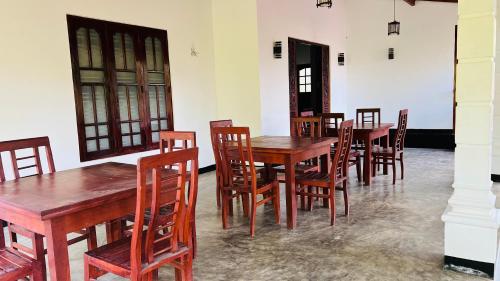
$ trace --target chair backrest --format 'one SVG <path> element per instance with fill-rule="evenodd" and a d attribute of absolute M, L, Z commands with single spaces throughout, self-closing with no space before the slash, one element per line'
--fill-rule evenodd
<path fill-rule="evenodd" d="M 215 137 L 215 135 L 213 132 L 213 128 L 228 127 L 233 127 L 233 123 L 232 120 L 228 119 L 229 120 L 222 120 L 210 121 L 210 130 L 212 146 L 215 161 L 216 165 L 216 176 L 217 184 L 222 184 L 223 182 L 222 165 L 222 158 L 219 151 Z"/>
<path fill-rule="evenodd" d="M 381 109 L 379 108 L 361 108 L 356 110 L 356 124 L 373 124 L 371 125 L 380 124 L 381 122 Z"/>
<path fill-rule="evenodd" d="M 9 152 L 10 154 L 13 172 L 15 179 L 23 177 L 44 174 L 40 153 L 40 147 L 44 147 L 46 152 L 46 159 L 48 168 L 50 173 L 56 172 L 49 140 L 49 137 L 38 137 L 36 138 L 23 139 L 0 142 L 0 183 L 6 180 L 4 167 L 3 166 L 1 154 L 3 152 Z M 18 153 L 22 150 L 31 150 L 33 154 L 32 155 L 22 156 L 18 157 Z M 21 175 L 21 171 L 23 171 L 26 170 L 26 174 Z M 32 173 L 27 173 L 31 170 L 35 171 Z"/>
<path fill-rule="evenodd" d="M 291 133 L 292 136 L 305 137 L 321 137 L 321 129 L 322 131 L 321 122 L 321 117 L 294 117 L 292 119 L 293 129 Z"/>
<path fill-rule="evenodd" d="M 322 136 L 329 137 L 338 137 L 338 130 L 340 126 L 341 122 L 345 121 L 345 114 L 343 113 L 323 113 L 320 115 L 322 120 L 321 121 L 323 128 Z"/>
<path fill-rule="evenodd" d="M 394 140 L 393 149 L 394 153 L 401 151 L 404 149 L 404 144 L 407 126 L 408 118 L 408 109 L 402 109 L 404 110 L 400 110 L 399 115 L 398 122 L 398 126 Z"/>
<path fill-rule="evenodd" d="M 340 123 L 338 142 L 336 151 L 334 156 L 332 160 L 332 164 L 330 172 L 330 177 L 333 183 L 336 178 L 346 176 L 347 174 L 349 155 L 351 148 L 353 137 L 353 120 L 348 120 Z"/>
<path fill-rule="evenodd" d="M 165 153 L 185 149 L 192 148 L 196 147 L 196 132 L 170 131 L 160 131 L 160 153 Z M 171 166 L 167 168 L 172 168 Z"/>
<path fill-rule="evenodd" d="M 257 180 L 256 172 L 252 152 L 250 132 L 248 127 L 221 127 L 212 129 L 215 136 L 216 145 L 222 158 L 221 165 L 224 182 L 231 186 L 239 186 L 250 191 L 255 195 L 256 194 Z"/>
<path fill-rule="evenodd" d="M 153 263 L 158 262 L 156 259 L 161 255 L 177 251 L 179 240 L 187 246 L 191 227 L 189 220 L 195 209 L 195 198 L 198 188 L 198 148 L 191 148 L 140 158 L 137 167 L 137 192 L 135 220 L 132 237 L 131 252 L 131 268 L 133 277 L 140 276 L 141 271 Z M 178 172 L 174 175 L 169 173 L 167 177 L 162 177 L 162 171 L 167 166 L 179 166 Z M 147 230 L 143 229 L 145 212 L 150 207 L 150 217 Z M 186 195 L 187 171 L 190 167 L 189 192 L 186 206 Z M 151 191 L 151 196 L 147 195 Z"/>

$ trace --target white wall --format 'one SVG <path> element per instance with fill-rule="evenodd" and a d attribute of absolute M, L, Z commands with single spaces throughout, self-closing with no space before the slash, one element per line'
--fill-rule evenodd
<path fill-rule="evenodd" d="M 315 7 L 315 2 L 310 0 L 257 0 L 260 56 L 260 85 L 262 109 L 262 127 L 263 134 L 272 135 L 289 135 L 289 95 L 288 72 L 288 41 L 289 37 L 330 45 L 331 89 L 332 111 L 345 111 L 346 75 L 346 67 L 337 66 L 336 58 L 338 53 L 346 51 L 346 13 L 345 9 L 347 0 L 336 0 L 332 9 L 323 8 L 319 9 Z M 283 59 L 273 59 L 273 41 L 283 41 Z"/>
<path fill-rule="evenodd" d="M 3 4 L 0 10 L 0 32 L 2 39 L 0 58 L 0 117 L 1 123 L 0 140 L 12 139 L 48 135 L 52 143 L 56 167 L 59 170 L 111 160 L 134 163 L 141 154 L 137 154 L 84 163 L 80 163 L 69 47 L 66 14 L 70 14 L 112 21 L 164 29 L 168 30 L 172 82 L 175 130 L 195 130 L 198 134 L 198 142 L 201 150 L 200 159 L 200 167 L 212 164 L 212 155 L 210 143 L 208 120 L 216 118 L 216 109 L 214 85 L 214 69 L 211 8 L 211 2 L 203 0 L 181 1 L 168 0 L 122 1 L 101 1 L 95 0 L 65 1 L 61 0 L 33 1 L 21 0 Z M 192 45 L 200 53 L 198 57 L 191 57 L 190 52 Z"/>
<path fill-rule="evenodd" d="M 331 85 L 332 112 L 346 112 L 348 118 L 355 118 L 355 109 L 361 107 L 382 107 L 382 122 L 397 122 L 398 110 L 405 107 L 410 109 L 409 127 L 420 129 L 451 129 L 453 113 L 453 88 L 454 30 L 457 20 L 457 3 L 438 3 L 419 1 L 416 6 L 412 7 L 403 1 L 397 1 L 397 18 L 401 23 L 401 36 L 387 36 L 387 23 L 393 19 L 393 0 L 337 0 L 331 9 L 315 7 L 314 1 L 304 0 L 257 0 L 258 4 L 261 88 L 263 133 L 271 135 L 285 135 L 289 133 L 288 123 L 289 112 L 288 65 L 288 37 L 292 37 L 330 45 Z M 272 41 L 283 41 L 283 59 L 272 59 Z M 346 66 L 339 66 L 337 62 L 338 52 L 346 52 Z M 389 46 L 396 48 L 396 59 L 389 62 L 387 55 Z"/>
<path fill-rule="evenodd" d="M 346 106 L 348 115 L 355 117 L 355 109 L 361 107 L 382 107 L 382 121 L 397 121 L 398 109 L 409 108 L 409 128 L 424 129 L 451 129 L 453 117 L 454 39 L 455 26 L 457 22 L 457 4 L 419 1 L 414 8 L 403 1 L 396 1 L 396 19 L 401 22 L 401 35 L 387 37 L 387 23 L 393 19 L 393 0 L 350 0 L 347 7 L 348 15 L 348 41 L 346 57 L 346 64 L 348 71 L 347 102 Z M 395 60 L 388 60 L 388 47 L 395 47 Z"/>

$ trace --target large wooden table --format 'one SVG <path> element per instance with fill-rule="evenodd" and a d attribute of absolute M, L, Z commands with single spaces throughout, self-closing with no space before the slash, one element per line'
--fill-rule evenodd
<path fill-rule="evenodd" d="M 252 138 L 251 142 L 253 151 L 254 161 L 261 162 L 268 164 L 285 164 L 286 192 L 287 225 L 289 229 L 295 228 L 297 223 L 297 208 L 295 190 L 295 164 L 302 161 L 318 157 L 321 157 L 321 170 L 328 173 L 330 158 L 330 148 L 332 144 L 337 142 L 337 138 L 303 138 L 293 137 L 271 136 L 261 136 L 263 137 Z M 323 202 L 328 204 L 327 200 Z"/>
<path fill-rule="evenodd" d="M 28 177 L 13 181 L 8 181 L 0 184 L 0 219 L 19 225 L 39 234 L 46 236 L 49 271 L 52 281 L 71 281 L 69 266 L 67 234 L 76 231 L 125 216 L 135 210 L 136 196 L 136 166 L 116 163 L 108 163 L 99 165 L 58 172 L 41 176 Z M 111 236 L 118 231 L 119 223 L 111 226 Z"/>
<path fill-rule="evenodd" d="M 383 138 L 384 139 L 381 143 L 382 146 L 387 147 L 389 146 L 389 129 L 395 125 L 392 123 L 370 124 L 357 124 L 355 123 L 353 127 L 354 132 L 353 139 L 363 141 L 365 146 L 364 158 L 363 163 L 363 180 L 365 185 L 370 185 L 372 178 L 371 164 L 372 148 L 372 141 L 379 138 Z M 383 172 L 387 175 L 387 165 L 384 165 Z"/>

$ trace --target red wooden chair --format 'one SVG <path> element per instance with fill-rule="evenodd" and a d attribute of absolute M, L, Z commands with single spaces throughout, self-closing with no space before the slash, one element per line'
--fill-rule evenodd
<path fill-rule="evenodd" d="M 212 147 L 216 164 L 216 197 L 217 207 L 221 209 L 221 199 L 222 195 L 221 191 L 222 181 L 222 175 L 220 159 L 221 159 L 220 155 L 217 155 L 219 152 L 217 148 L 212 129 L 214 128 L 223 127 L 230 127 L 234 126 L 232 120 L 218 120 L 216 121 L 210 121 L 211 139 L 212 143 Z"/>
<path fill-rule="evenodd" d="M 381 109 L 379 108 L 359 108 L 357 109 L 356 110 L 356 124 L 359 125 L 367 124 L 376 125 L 376 124 L 380 125 L 381 121 Z M 364 144 L 360 141 L 355 141 L 355 142 L 354 146 L 355 150 L 364 150 Z M 380 138 L 377 142 L 377 144 L 380 144 Z M 373 143 L 375 144 L 375 140 Z"/>
<path fill-rule="evenodd" d="M 292 136 L 303 137 L 321 137 L 322 130 L 321 121 L 321 117 L 296 117 L 291 119 L 293 126 L 291 133 Z M 296 165 L 295 172 L 298 174 L 302 174 L 308 172 L 319 171 L 318 159 L 312 159 L 300 163 Z M 273 168 L 275 172 L 279 173 L 278 178 L 279 182 L 285 182 L 284 174 L 285 172 L 285 165 L 281 165 Z"/>
<path fill-rule="evenodd" d="M 335 224 L 336 213 L 335 200 L 335 189 L 343 190 L 346 217 L 349 215 L 349 210 L 348 191 L 347 186 L 348 178 L 347 174 L 349 154 L 351 148 L 353 135 L 353 120 L 349 120 L 341 123 L 339 131 L 339 140 L 335 155 L 333 158 L 331 167 L 329 173 L 311 172 L 296 176 L 296 193 L 309 198 L 309 208 L 312 208 L 312 198 L 328 198 L 330 203 L 331 219 L 331 225 Z M 312 187 L 316 187 L 327 190 L 327 193 L 315 193 L 312 191 Z M 338 184 L 342 184 L 341 188 Z"/>
<path fill-rule="evenodd" d="M 323 131 L 324 136 L 338 137 L 338 129 L 340 125 L 345 119 L 344 113 L 324 113 L 320 116 L 322 117 Z M 362 173 L 361 168 L 361 153 L 355 150 L 351 150 L 349 157 L 349 167 L 356 166 L 357 176 L 358 181 L 361 182 Z M 334 157 L 336 149 L 332 148 L 331 156 Z"/>
<path fill-rule="evenodd" d="M 403 157 L 404 143 L 406 132 L 408 116 L 408 110 L 404 109 L 399 112 L 398 126 L 396 134 L 393 141 L 392 147 L 387 148 L 377 147 L 372 151 L 373 156 L 372 160 L 373 176 L 375 176 L 375 166 L 379 164 L 385 164 L 393 166 L 393 185 L 396 181 L 396 161 L 399 160 L 401 167 L 401 179 L 404 179 L 404 166 Z"/>
<path fill-rule="evenodd" d="M 250 233 L 253 238 L 255 233 L 256 208 L 272 200 L 274 207 L 276 224 L 280 224 L 280 208 L 279 185 L 276 180 L 269 180 L 262 177 L 258 177 L 253 159 L 251 143 L 250 132 L 248 127 L 220 127 L 211 129 L 215 139 L 215 143 L 221 157 L 222 180 L 223 184 L 221 187 L 222 195 L 222 223 L 225 230 L 228 226 L 228 216 L 230 205 L 230 201 L 240 195 L 244 203 L 244 212 L 247 217 L 250 211 Z M 259 194 L 265 198 L 258 200 Z M 251 204 L 246 203 L 251 200 Z M 248 210 L 249 205 L 252 207 Z"/>
<path fill-rule="evenodd" d="M 45 277 L 43 267 L 40 261 L 38 261 L 12 248 L 5 247 L 5 241 L 4 232 L 0 230 L 0 280 L 5 281 L 16 281 L 20 279 L 25 280 L 26 276 L 30 278 L 30 280 L 44 280 Z M 33 246 L 35 242 L 32 239 Z"/>
<path fill-rule="evenodd" d="M 117 241 L 87 252 L 84 257 L 85 269 L 85 281 L 93 280 L 104 272 L 111 273 L 135 281 L 156 279 L 159 267 L 168 264 L 176 268 L 176 280 L 192 280 L 192 256 L 189 244 L 191 229 L 190 219 L 195 210 L 195 202 L 194 198 L 198 187 L 198 148 L 191 148 L 142 158 L 138 160 L 137 172 L 138 176 L 136 214 L 134 227 L 132 236 Z M 167 167 L 173 165 L 178 166 L 178 173 L 165 175 L 162 171 Z M 189 183 L 190 188 L 186 205 L 187 166 L 191 167 Z M 149 223 L 144 231 L 145 215 L 149 211 Z M 163 212 L 168 205 L 169 212 Z M 147 195 L 151 190 L 151 198 Z"/>
<path fill-rule="evenodd" d="M 39 176 L 44 174 L 40 153 L 40 149 L 42 146 L 45 150 L 47 166 L 50 173 L 55 173 L 55 168 L 49 138 L 47 137 L 38 137 L 36 138 L 24 139 L 0 142 L 0 184 L 6 180 L 5 172 L 1 155 L 2 151 L 10 153 L 13 175 L 15 179 L 31 176 Z M 22 227 L 12 224 L 8 224 L 9 232 L 11 240 L 11 247 L 27 254 L 39 261 L 42 266 L 44 274 L 46 273 L 45 260 L 46 249 L 44 249 L 43 236 L 32 232 Z M 97 247 L 97 241 L 95 227 L 91 227 L 78 232 L 78 236 L 68 241 L 68 246 L 87 239 L 88 250 Z M 33 241 L 33 247 L 30 248 L 18 242 L 18 235 L 23 236 Z"/>

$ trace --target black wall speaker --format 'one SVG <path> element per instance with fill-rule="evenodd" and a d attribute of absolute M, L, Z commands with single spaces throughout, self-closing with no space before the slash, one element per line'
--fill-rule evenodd
<path fill-rule="evenodd" d="M 345 65 L 345 54 L 343 53 L 339 53 L 338 56 L 338 64 L 342 66 Z"/>
<path fill-rule="evenodd" d="M 395 57 L 395 53 L 394 48 L 389 48 L 388 51 L 388 58 L 389 60 L 393 60 Z"/>
<path fill-rule="evenodd" d="M 273 45 L 273 55 L 275 59 L 281 59 L 282 57 L 282 42 L 280 41 L 275 41 Z"/>

